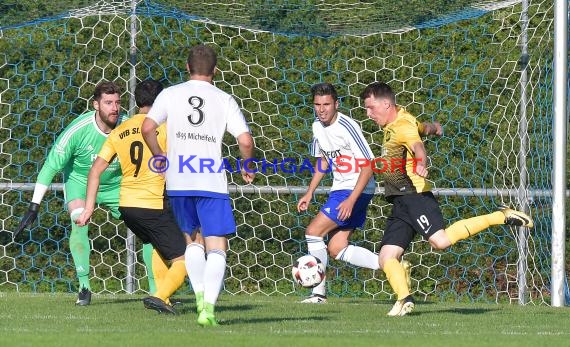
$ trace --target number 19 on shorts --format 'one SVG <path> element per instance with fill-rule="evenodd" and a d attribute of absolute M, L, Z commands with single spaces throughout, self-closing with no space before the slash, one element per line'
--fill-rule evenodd
<path fill-rule="evenodd" d="M 420 227 L 425 234 L 426 234 L 430 231 L 431 227 L 429 220 L 426 215 L 421 215 L 420 217 L 416 219 L 417 222 Z"/>

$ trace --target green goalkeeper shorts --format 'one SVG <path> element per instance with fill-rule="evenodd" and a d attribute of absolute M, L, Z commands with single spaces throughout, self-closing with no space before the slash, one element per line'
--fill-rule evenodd
<path fill-rule="evenodd" d="M 120 217 L 120 213 L 118 209 L 119 205 L 119 199 L 120 187 L 104 191 L 99 191 L 97 195 L 96 202 L 103 205 L 110 210 L 113 217 L 119 219 Z M 86 198 L 86 186 L 75 182 L 69 182 L 69 181 L 64 184 L 64 195 L 66 206 L 68 202 L 78 199 L 85 200 Z"/>

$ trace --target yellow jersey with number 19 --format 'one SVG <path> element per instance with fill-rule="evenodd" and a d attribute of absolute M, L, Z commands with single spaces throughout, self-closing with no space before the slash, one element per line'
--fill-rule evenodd
<path fill-rule="evenodd" d="M 164 177 L 155 171 L 153 156 L 142 136 L 141 127 L 146 115 L 142 114 L 137 114 L 113 129 L 97 155 L 109 163 L 117 156 L 119 160 L 123 176 L 120 189 L 120 196 L 119 207 L 134 207 L 156 209 L 163 209 L 163 204 L 165 185 Z M 157 129 L 158 142 L 162 149 L 166 151 L 166 132 L 165 123 Z"/>

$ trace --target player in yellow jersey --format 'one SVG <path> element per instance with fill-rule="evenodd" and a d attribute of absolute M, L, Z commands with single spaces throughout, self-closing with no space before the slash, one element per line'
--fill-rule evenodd
<path fill-rule="evenodd" d="M 393 204 L 392 213 L 388 218 L 386 227 L 381 242 L 378 262 L 398 298 L 388 316 L 403 316 L 414 310 L 414 302 L 407 285 L 404 270 L 399 260 L 416 234 L 420 234 L 433 248 L 443 250 L 459 241 L 476 234 L 491 226 L 503 224 L 533 228 L 533 220 L 525 213 L 507 208 L 492 213 L 458 221 L 446 228 L 439 204 L 431 191 L 431 187 L 428 181 L 427 154 L 422 140 L 418 134 L 416 118 L 403 108 L 396 105 L 394 92 L 386 83 L 376 82 L 367 86 L 361 94 L 367 115 L 384 130 L 384 137 L 382 155 L 385 162 L 397 164 L 384 171 L 385 193 L 387 200 Z"/>
<path fill-rule="evenodd" d="M 168 298 L 183 284 L 186 274 L 184 255 L 186 247 L 185 239 L 168 206 L 164 195 L 165 179 L 152 165 L 152 154 L 143 140 L 140 128 L 156 97 L 163 88 L 159 82 L 152 80 L 147 80 L 138 84 L 135 91 L 135 99 L 140 112 L 123 123 L 112 131 L 100 151 L 88 175 L 86 206 L 76 223 L 80 225 L 87 224 L 93 212 L 100 176 L 117 155 L 121 166 L 123 177 L 120 190 L 119 210 L 124 223 L 145 243 L 151 243 L 160 256 L 153 255 L 153 269 L 155 276 L 157 291 L 143 300 L 145 307 L 160 312 L 176 314 L 175 310 L 168 302 Z M 160 145 L 166 147 L 166 130 L 163 126 L 156 130 Z M 167 267 L 163 259 L 170 261 L 171 265 Z"/>

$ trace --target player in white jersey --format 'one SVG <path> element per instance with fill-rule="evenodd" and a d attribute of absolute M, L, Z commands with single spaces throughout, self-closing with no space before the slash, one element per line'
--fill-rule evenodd
<path fill-rule="evenodd" d="M 213 49 L 203 44 L 191 48 L 187 62 L 187 69 L 190 75 L 189 81 L 167 88 L 160 93 L 142 125 L 142 133 L 147 144 L 155 156 L 166 156 L 169 166 L 166 172 L 166 180 L 167 190 L 177 222 L 186 234 L 188 244 L 185 255 L 189 277 L 197 298 L 203 294 L 203 309 L 199 312 L 198 323 L 202 325 L 217 325 L 214 313 L 214 307 L 222 287 L 226 265 L 227 235 L 235 232 L 236 227 L 228 192 L 225 170 L 220 170 L 222 163 L 221 149 L 223 136 L 226 131 L 237 139 L 242 161 L 252 158 L 254 146 L 253 139 L 244 117 L 233 97 L 217 88 L 212 83 L 217 61 L 217 56 Z M 157 145 L 156 128 L 165 121 L 167 128 L 167 154 Z M 242 169 L 242 176 L 247 183 L 251 183 L 255 176 L 252 170 Z M 197 237 L 199 231 L 202 235 L 206 247 L 199 243 Z"/>
<path fill-rule="evenodd" d="M 315 84 L 311 89 L 314 107 L 317 118 L 312 127 L 313 133 L 312 155 L 320 159 L 306 193 L 299 201 L 297 207 L 299 212 L 306 211 L 321 180 L 331 170 L 333 174 L 333 183 L 329 197 L 317 215 L 307 227 L 305 235 L 307 241 L 309 254 L 319 258 L 326 268 L 328 261 L 327 246 L 324 241 L 324 236 L 329 235 L 328 253 L 336 259 L 345 261 L 357 266 L 378 269 L 377 255 L 367 249 L 349 244 L 349 239 L 355 229 L 364 226 L 367 208 L 373 196 L 376 187 L 371 164 L 374 157 L 367 141 L 364 137 L 360 126 L 352 119 L 338 112 L 339 100 L 334 86 L 328 83 Z M 312 290 L 312 296 L 302 301 L 306 303 L 326 303 L 326 285 L 324 281 Z"/>

